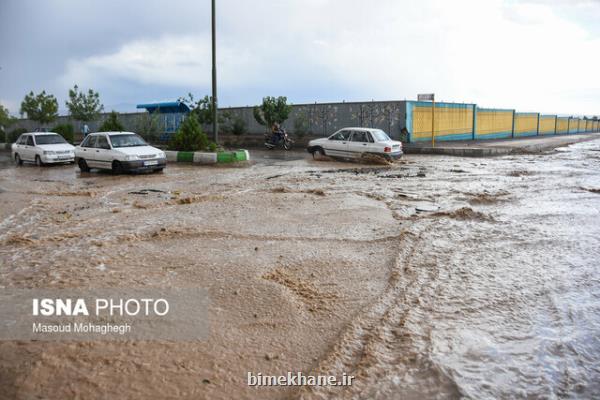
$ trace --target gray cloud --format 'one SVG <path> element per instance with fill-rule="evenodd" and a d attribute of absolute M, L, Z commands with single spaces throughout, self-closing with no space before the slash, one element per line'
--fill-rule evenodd
<path fill-rule="evenodd" d="M 599 112 L 600 85 L 594 83 L 599 39 L 579 11 L 566 14 L 564 5 L 536 0 L 521 1 L 425 0 L 420 2 L 381 0 L 374 4 L 358 0 L 252 1 L 218 0 L 218 44 L 220 99 L 222 105 L 244 105 L 258 103 L 263 95 L 286 95 L 294 102 L 414 98 L 419 91 L 435 91 L 444 99 L 551 112 Z M 0 100 L 14 111 L 26 91 L 46 89 L 56 94 L 63 103 L 67 88 L 76 83 L 99 90 L 106 106 L 125 110 L 140 102 L 175 98 L 190 91 L 201 95 L 210 91 L 210 26 L 208 2 L 186 1 L 60 1 L 4 0 L 0 5 L 0 30 L 2 45 L 0 64 Z M 580 7 L 596 7 L 598 3 L 582 2 Z M 585 62 L 573 62 L 573 54 L 577 54 Z M 564 49 L 565 57 L 558 57 L 557 49 Z"/>

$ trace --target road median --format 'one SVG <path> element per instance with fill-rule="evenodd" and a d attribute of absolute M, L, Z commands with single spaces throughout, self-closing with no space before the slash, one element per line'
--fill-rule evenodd
<path fill-rule="evenodd" d="M 168 162 L 182 162 L 205 165 L 216 164 L 226 164 L 238 162 L 249 161 L 250 159 L 250 155 L 248 150 L 241 149 L 239 150 L 212 152 L 200 152 L 178 151 L 173 151 L 169 150 L 165 151 Z"/>

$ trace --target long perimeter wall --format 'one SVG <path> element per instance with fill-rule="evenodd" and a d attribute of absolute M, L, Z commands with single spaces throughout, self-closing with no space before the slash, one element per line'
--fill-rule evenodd
<path fill-rule="evenodd" d="M 379 128 L 384 130 L 393 138 L 408 142 L 431 141 L 435 131 L 435 140 L 461 140 L 513 138 L 537 135 L 545 135 L 587 132 L 599 132 L 599 120 L 517 112 L 513 109 L 480 108 L 475 104 L 451 103 L 435 103 L 435 117 L 431 102 L 407 101 L 371 101 L 365 102 L 321 103 L 293 105 L 288 120 L 282 125 L 293 134 L 313 136 L 327 136 L 342 128 L 353 126 Z M 253 115 L 253 106 L 218 109 L 223 114 L 241 120 L 245 126 L 245 135 L 262 135 L 266 128 L 257 123 Z M 21 128 L 31 131 L 45 127 L 50 129 L 58 124 L 68 123 L 74 125 L 76 131 L 81 132 L 83 123 L 62 115 L 51 125 L 43 126 L 33 121 L 25 119 L 20 120 L 10 129 Z M 160 140 L 167 140 L 174 133 L 185 118 L 185 113 L 160 114 L 160 123 L 163 133 Z M 119 114 L 119 119 L 126 129 L 140 133 L 144 136 L 144 118 L 147 113 L 140 113 Z M 109 115 L 104 113 L 97 121 L 87 122 L 92 132 L 98 130 L 103 120 Z M 204 128 L 210 133 L 210 126 Z M 221 125 L 225 130 L 226 124 Z"/>
<path fill-rule="evenodd" d="M 453 140 L 497 139 L 527 137 L 531 136 L 575 133 L 600 132 L 600 121 L 595 119 L 568 117 L 560 117 L 556 115 L 543 115 L 539 113 L 522 113 L 512 109 L 479 108 L 476 104 L 435 103 L 435 108 L 431 102 L 406 101 L 406 128 L 409 132 L 407 142 L 432 141 L 435 132 L 435 140 L 447 141 Z"/>

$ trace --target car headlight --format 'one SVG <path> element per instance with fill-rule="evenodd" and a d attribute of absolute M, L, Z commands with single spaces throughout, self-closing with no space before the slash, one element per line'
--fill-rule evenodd
<path fill-rule="evenodd" d="M 46 155 L 55 155 L 55 151 L 43 151 L 43 154 Z"/>
<path fill-rule="evenodd" d="M 128 161 L 133 161 L 138 159 L 138 156 L 136 155 L 126 155 L 125 160 Z"/>
<path fill-rule="evenodd" d="M 158 158 L 166 158 L 166 153 L 162 152 L 158 153 Z"/>

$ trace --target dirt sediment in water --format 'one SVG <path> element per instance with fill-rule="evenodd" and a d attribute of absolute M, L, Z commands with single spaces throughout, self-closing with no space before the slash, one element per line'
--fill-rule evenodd
<path fill-rule="evenodd" d="M 282 285 L 304 300 L 308 305 L 308 310 L 314 312 L 328 308 L 328 300 L 332 300 L 337 298 L 336 293 L 327 293 L 321 292 L 310 282 L 296 277 L 282 268 L 278 268 L 262 276 L 264 279 L 275 282 Z M 316 277 L 314 273 L 311 276 Z"/>
<path fill-rule="evenodd" d="M 211 169 L 170 166 L 163 175 L 113 176 L 102 174 L 75 174 L 69 167 L 34 170 L 28 167 L 2 170 L 3 202 L 24 195 L 23 211 L 5 216 L 0 233 L 1 280 L 6 286 L 27 288 L 146 287 L 203 287 L 209 291 L 211 336 L 205 341 L 186 343 L 138 342 L 90 342 L 86 343 L 0 342 L 0 383 L 4 389 L 0 398 L 29 398 L 42 393 L 45 398 L 120 398 L 125 392 L 128 398 L 235 398 L 252 396 L 255 391 L 246 385 L 247 372 L 308 371 L 335 341 L 336 333 L 365 305 L 375 298 L 386 282 L 387 264 L 394 256 L 388 242 L 376 243 L 377 238 L 393 235 L 396 224 L 388 210 L 375 201 L 358 196 L 339 194 L 329 197 L 314 179 L 309 179 L 308 186 L 298 186 L 307 176 L 278 181 L 295 190 L 276 191 L 265 178 L 281 168 Z M 265 391 L 260 398 L 290 397 L 296 388 L 279 387 Z M 93 181 L 95 196 L 86 195 L 78 187 L 86 188 Z M 53 179 L 30 180 L 34 172 Z M 55 195 L 64 189 L 68 202 Z M 322 202 L 321 209 L 315 209 L 314 200 Z"/>
<path fill-rule="evenodd" d="M 494 221 L 492 217 L 481 212 L 475 211 L 469 207 L 464 207 L 451 211 L 447 211 L 435 212 L 431 214 L 431 217 L 446 217 L 455 219 L 466 220 Z"/>
<path fill-rule="evenodd" d="M 0 169 L 0 201 L 8 206 L 0 210 L 0 281 L 4 287 L 38 288 L 151 287 L 202 287 L 208 291 L 210 335 L 206 340 L 190 342 L 34 342 L 10 341 L 0 342 L 0 399 L 50 398 L 215 399 L 246 398 L 276 399 L 496 398 L 546 397 L 549 393 L 592 398 L 600 392 L 598 370 L 600 350 L 596 347 L 600 310 L 589 298 L 599 289 L 594 279 L 600 246 L 595 214 L 597 198 L 585 188 L 597 188 L 598 160 L 588 157 L 599 145 L 590 142 L 554 155 L 497 157 L 478 164 L 471 159 L 417 156 L 386 166 L 369 166 L 295 156 L 290 159 L 260 159 L 247 168 L 206 168 L 171 164 L 162 175 L 116 176 L 99 173 L 75 173 L 71 167 Z M 247 372 L 281 376 L 289 371 L 340 376 L 343 372 L 357 377 L 352 387 L 248 387 Z M 83 194 L 56 196 L 61 192 Z"/>
<path fill-rule="evenodd" d="M 498 193 L 483 193 L 471 195 L 472 197 L 469 198 L 468 201 L 471 205 L 489 205 L 505 201 L 509 201 L 510 199 L 507 192 L 502 192 Z"/>

